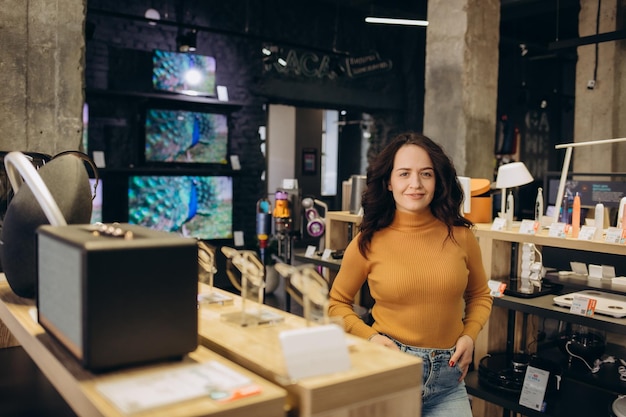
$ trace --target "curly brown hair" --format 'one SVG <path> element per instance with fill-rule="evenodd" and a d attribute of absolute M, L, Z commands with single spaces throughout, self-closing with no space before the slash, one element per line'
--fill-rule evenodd
<path fill-rule="evenodd" d="M 440 146 L 429 138 L 421 134 L 413 132 L 406 132 L 398 135 L 376 156 L 367 169 L 367 185 L 362 197 L 363 219 L 360 226 L 359 252 L 366 257 L 374 233 L 390 225 L 393 220 L 396 208 L 392 193 L 388 189 L 396 153 L 402 146 L 409 145 L 419 146 L 427 152 L 433 164 L 436 182 L 434 197 L 430 207 L 434 216 L 448 226 L 448 238 L 454 239 L 452 227 L 457 226 L 473 227 L 473 223 L 461 215 L 460 206 L 463 200 L 463 191 L 455 170 L 453 163 Z"/>

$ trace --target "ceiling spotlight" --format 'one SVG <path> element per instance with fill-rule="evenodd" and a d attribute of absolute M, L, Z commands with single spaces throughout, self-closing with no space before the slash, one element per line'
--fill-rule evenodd
<path fill-rule="evenodd" d="M 160 14 L 156 9 L 150 8 L 148 9 L 147 9 L 144 15 L 145 19 L 155 20 L 148 23 L 153 26 L 157 24 L 158 23 L 154 22 L 160 20 Z"/>
<path fill-rule="evenodd" d="M 521 43 L 520 45 L 519 43 L 520 52 L 522 57 L 527 55 L 528 52 L 527 45 L 523 43 Z"/>
<path fill-rule="evenodd" d="M 277 61 L 281 66 L 285 67 L 287 66 L 287 62 L 284 58 L 280 57 L 279 57 Z"/>
<path fill-rule="evenodd" d="M 424 20 L 408 19 L 390 18 L 374 17 L 366 17 L 364 21 L 368 23 L 387 24 L 397 25 L 420 26 L 428 26 L 428 21 Z"/>
<path fill-rule="evenodd" d="M 270 56 L 274 53 L 277 53 L 278 51 L 278 47 L 275 45 L 264 45 L 261 50 L 264 56 Z"/>

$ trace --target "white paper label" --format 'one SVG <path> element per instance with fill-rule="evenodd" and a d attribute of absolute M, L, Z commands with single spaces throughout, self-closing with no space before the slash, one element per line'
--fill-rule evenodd
<path fill-rule="evenodd" d="M 549 372 L 541 369 L 530 366 L 527 366 L 526 372 L 520 397 L 519 404 L 538 411 L 543 410 L 544 405 L 543 400 L 545 395 L 547 384 L 549 377 Z"/>

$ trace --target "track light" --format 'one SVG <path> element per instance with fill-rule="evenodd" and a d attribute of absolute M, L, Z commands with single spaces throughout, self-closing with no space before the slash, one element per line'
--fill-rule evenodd
<path fill-rule="evenodd" d="M 408 19 L 388 18 L 376 17 L 366 17 L 364 21 L 368 23 L 387 24 L 397 25 L 420 26 L 428 26 L 428 21 L 424 20 Z"/>

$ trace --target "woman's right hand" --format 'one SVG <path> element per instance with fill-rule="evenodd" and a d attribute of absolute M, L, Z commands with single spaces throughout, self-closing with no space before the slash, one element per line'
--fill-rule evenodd
<path fill-rule="evenodd" d="M 376 343 L 391 349 L 395 350 L 399 350 L 398 346 L 389 338 L 385 336 L 380 334 L 377 334 L 368 339 L 371 342 Z"/>

